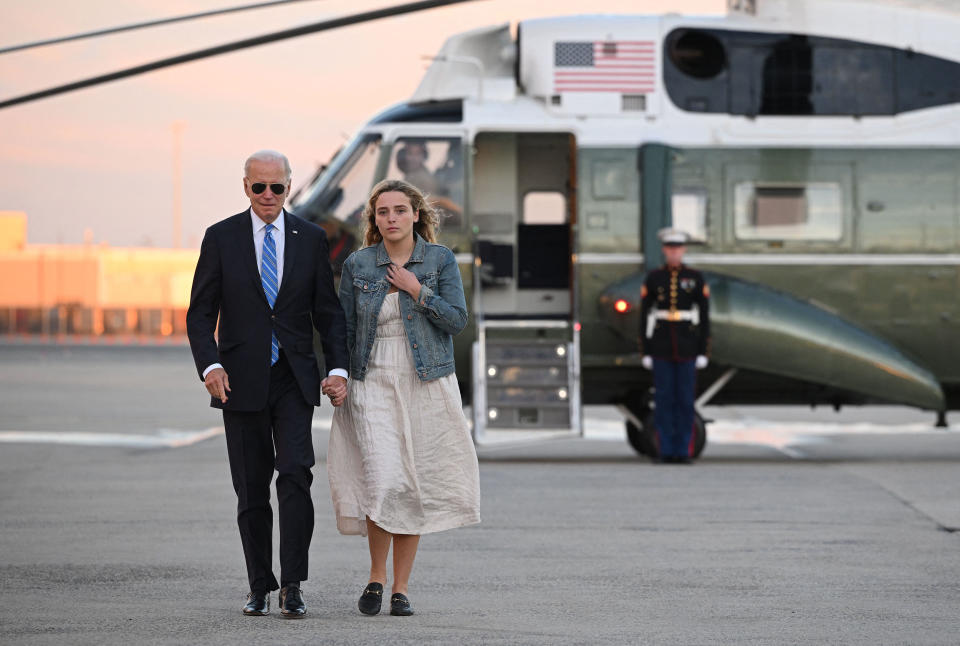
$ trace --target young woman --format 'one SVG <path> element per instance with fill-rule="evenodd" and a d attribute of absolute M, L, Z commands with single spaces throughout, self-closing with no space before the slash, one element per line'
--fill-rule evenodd
<path fill-rule="evenodd" d="M 421 534 L 479 523 L 479 481 L 477 459 L 463 410 L 454 368 L 452 336 L 460 332 L 468 320 L 460 273 L 453 252 L 435 242 L 437 215 L 418 189 L 404 181 L 386 180 L 374 187 L 365 209 L 365 246 L 352 254 L 343 265 L 339 294 L 346 315 L 348 345 L 351 353 L 350 378 L 345 404 L 335 410 L 328 452 L 328 476 L 340 533 L 367 535 L 371 561 L 369 581 L 358 603 L 360 611 L 371 616 L 380 612 L 388 552 L 393 545 L 392 616 L 414 614 L 407 596 L 408 582 Z"/>

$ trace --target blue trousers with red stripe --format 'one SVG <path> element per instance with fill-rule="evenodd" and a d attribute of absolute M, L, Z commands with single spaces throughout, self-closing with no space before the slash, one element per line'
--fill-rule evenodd
<path fill-rule="evenodd" d="M 653 370 L 655 393 L 654 419 L 659 440 L 661 457 L 690 457 L 690 447 L 694 422 L 694 402 L 696 373 L 695 360 L 675 361 L 654 358 Z"/>

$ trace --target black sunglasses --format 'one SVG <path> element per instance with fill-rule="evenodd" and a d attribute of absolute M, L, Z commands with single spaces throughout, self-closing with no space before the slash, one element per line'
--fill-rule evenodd
<path fill-rule="evenodd" d="M 274 183 L 270 184 L 262 183 L 253 183 L 250 187 L 253 193 L 258 195 L 263 193 L 269 185 L 271 192 L 275 195 L 281 195 L 286 191 L 286 186 L 281 183 Z"/>

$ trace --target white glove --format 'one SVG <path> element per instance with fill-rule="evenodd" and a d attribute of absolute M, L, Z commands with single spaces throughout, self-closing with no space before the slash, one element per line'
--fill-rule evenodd
<path fill-rule="evenodd" d="M 648 370 L 653 370 L 653 361 L 652 357 L 648 356 L 643 356 L 641 362 L 643 367 Z"/>
<path fill-rule="evenodd" d="M 701 370 L 707 367 L 709 363 L 708 358 L 704 355 L 700 355 L 696 357 L 696 361 L 695 363 L 696 369 Z"/>

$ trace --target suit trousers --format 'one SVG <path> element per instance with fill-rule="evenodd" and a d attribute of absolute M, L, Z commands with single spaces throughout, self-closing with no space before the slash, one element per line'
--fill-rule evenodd
<path fill-rule="evenodd" d="M 669 458 L 678 457 L 683 458 L 692 456 L 691 446 L 695 418 L 694 403 L 696 376 L 695 360 L 674 361 L 654 358 L 654 372 L 655 400 L 654 418 L 660 446 L 660 456 Z"/>
<path fill-rule="evenodd" d="M 314 510 L 310 492 L 313 477 L 311 469 L 315 462 L 311 430 L 314 407 L 305 400 L 282 349 L 279 360 L 271 367 L 269 393 L 266 407 L 257 412 L 223 410 L 228 454 L 233 484 L 238 500 L 237 517 L 251 591 L 271 591 L 279 588 L 272 569 L 272 543 L 273 513 L 270 503 L 270 486 L 275 469 L 280 531 L 280 570 L 282 583 L 305 581 L 308 577 L 308 553 L 314 526 Z"/>

